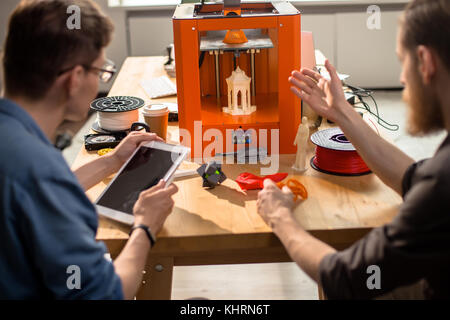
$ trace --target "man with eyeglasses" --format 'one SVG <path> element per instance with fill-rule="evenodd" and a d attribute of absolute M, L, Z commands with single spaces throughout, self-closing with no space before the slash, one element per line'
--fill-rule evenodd
<path fill-rule="evenodd" d="M 112 23 L 91 0 L 23 0 L 11 15 L 3 55 L 5 98 L 0 100 L 0 205 L 0 299 L 132 299 L 137 292 L 151 243 L 147 231 L 157 234 L 173 207 L 172 195 L 178 191 L 175 185 L 165 188 L 163 182 L 141 194 L 134 208 L 136 224 L 144 226 L 134 230 L 121 253 L 113 263 L 104 258 L 105 245 L 95 240 L 98 224 L 98 217 L 93 205 L 85 195 L 85 191 L 119 169 L 140 143 L 158 139 L 154 134 L 133 132 L 110 154 L 86 164 L 72 172 L 58 150 L 52 146 L 57 129 L 64 120 L 79 121 L 86 117 L 92 100 L 97 96 L 99 78 L 105 82 L 110 81 L 116 71 L 114 64 L 105 58 L 105 47 L 109 44 L 113 29 Z M 66 26 L 67 8 L 72 5 L 79 6 L 81 14 L 81 29 L 69 30 Z M 70 279 L 75 269 L 80 285 L 73 285 Z"/>

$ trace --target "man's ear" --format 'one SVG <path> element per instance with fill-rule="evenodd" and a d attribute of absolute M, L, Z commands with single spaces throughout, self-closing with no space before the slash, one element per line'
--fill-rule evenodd
<path fill-rule="evenodd" d="M 84 73 L 85 71 L 83 67 L 81 66 L 75 66 L 69 73 L 68 71 L 67 77 L 64 84 L 66 91 L 68 97 L 71 97 L 75 95 L 80 89 L 82 85 Z"/>
<path fill-rule="evenodd" d="M 424 84 L 430 84 L 431 80 L 435 76 L 437 68 L 437 64 L 436 57 L 433 50 L 428 47 L 420 44 L 417 48 L 416 52 L 418 60 L 418 67 Z"/>

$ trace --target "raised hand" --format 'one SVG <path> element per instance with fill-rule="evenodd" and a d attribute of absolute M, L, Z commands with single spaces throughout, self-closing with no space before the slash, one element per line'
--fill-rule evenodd
<path fill-rule="evenodd" d="M 333 121 L 339 123 L 342 116 L 352 108 L 347 102 L 342 88 L 342 84 L 335 69 L 327 59 L 325 65 L 330 75 L 330 80 L 327 80 L 318 73 L 310 69 L 301 69 L 301 71 L 293 71 L 289 81 L 292 84 L 291 91 L 308 104 L 316 113 Z"/>

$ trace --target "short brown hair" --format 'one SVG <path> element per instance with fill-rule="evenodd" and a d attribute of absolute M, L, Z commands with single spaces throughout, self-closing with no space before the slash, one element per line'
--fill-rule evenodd
<path fill-rule="evenodd" d="M 404 48 L 410 51 L 415 49 L 418 45 L 424 45 L 434 49 L 449 71 L 450 69 L 450 0 L 412 0 L 407 6 L 403 14 L 401 21 L 401 42 Z"/>
<path fill-rule="evenodd" d="M 7 37 L 5 42 L 3 58 L 5 89 L 6 93 L 12 95 L 21 95 L 33 99 L 40 99 L 46 94 L 62 70 L 78 65 L 89 65 L 98 58 L 102 49 L 108 45 L 112 37 L 113 25 L 110 19 L 103 14 L 97 4 L 90 0 L 22 0 L 16 8 L 10 17 Z M 79 6 L 80 12 L 81 28 L 70 30 L 67 26 L 67 21 L 71 14 L 67 13 L 68 7 L 72 5 Z"/>

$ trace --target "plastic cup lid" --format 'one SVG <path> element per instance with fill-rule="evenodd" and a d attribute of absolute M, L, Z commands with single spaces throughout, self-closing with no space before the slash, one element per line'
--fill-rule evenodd
<path fill-rule="evenodd" d="M 162 104 L 155 104 L 153 105 L 145 106 L 143 110 L 143 114 L 149 116 L 160 116 L 169 113 L 169 111 L 168 107 Z"/>

